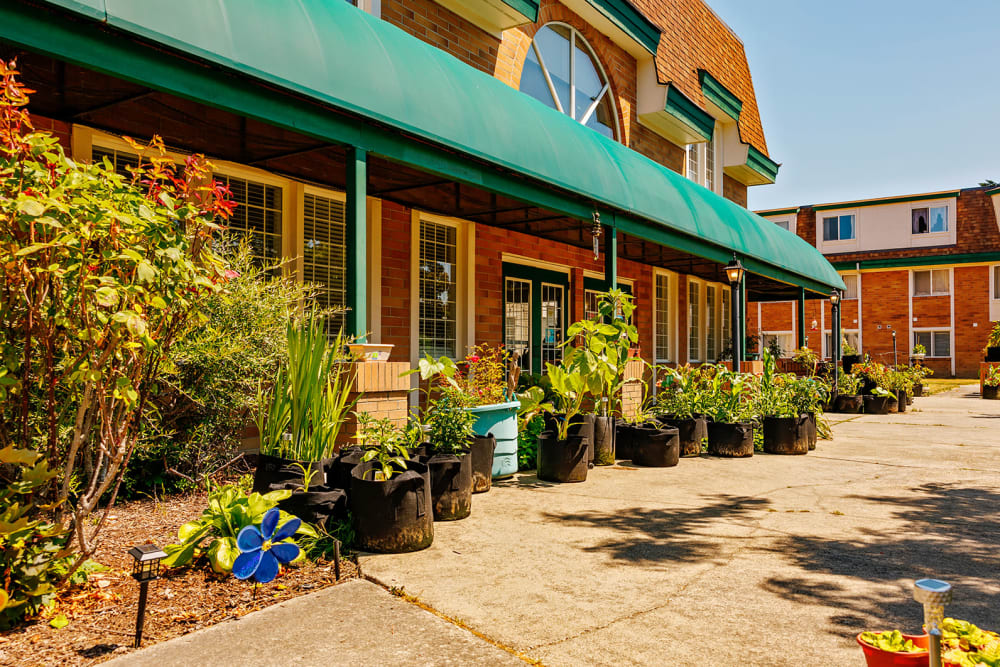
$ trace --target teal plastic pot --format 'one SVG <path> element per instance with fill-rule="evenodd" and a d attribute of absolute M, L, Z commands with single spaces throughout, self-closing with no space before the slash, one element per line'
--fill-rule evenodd
<path fill-rule="evenodd" d="M 492 478 L 508 477 L 516 473 L 518 468 L 517 461 L 518 430 L 517 413 L 520 405 L 519 401 L 495 404 L 466 408 L 477 417 L 472 429 L 476 435 L 485 436 L 492 434 L 496 439 L 496 448 L 494 452 Z"/>

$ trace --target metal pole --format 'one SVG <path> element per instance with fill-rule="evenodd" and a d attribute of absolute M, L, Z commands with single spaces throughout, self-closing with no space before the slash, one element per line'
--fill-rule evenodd
<path fill-rule="evenodd" d="M 135 635 L 134 648 L 140 648 L 143 630 L 145 610 L 147 601 L 148 588 L 149 582 L 144 581 L 140 583 L 140 593 L 138 603 L 138 610 Z"/>
<path fill-rule="evenodd" d="M 832 304 L 832 328 L 833 332 L 832 341 L 833 372 L 834 378 L 833 397 L 839 396 L 839 380 L 840 368 L 839 364 L 840 350 L 840 311 L 839 304 Z"/>
<path fill-rule="evenodd" d="M 740 372 L 740 361 L 742 358 L 742 344 L 741 337 L 743 328 L 740 324 L 740 302 L 741 298 L 739 288 L 739 283 L 731 284 L 731 342 L 733 361 L 733 372 Z"/>
<path fill-rule="evenodd" d="M 367 154 L 362 148 L 351 147 L 347 152 L 346 177 L 346 203 L 345 212 L 346 304 L 350 309 L 346 314 L 347 331 L 346 335 L 355 337 L 358 343 L 366 343 L 367 327 Z"/>
<path fill-rule="evenodd" d="M 894 329 L 892 333 L 893 345 L 894 367 L 898 365 L 897 353 L 896 338 L 896 332 Z"/>

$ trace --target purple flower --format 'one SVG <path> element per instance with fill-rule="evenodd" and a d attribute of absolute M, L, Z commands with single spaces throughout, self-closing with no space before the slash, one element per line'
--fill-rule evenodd
<path fill-rule="evenodd" d="M 237 545 L 241 553 L 235 560 L 232 571 L 236 578 L 244 580 L 253 576 L 258 583 L 266 583 L 271 581 L 277 576 L 280 564 L 286 564 L 298 557 L 300 549 L 294 542 L 286 541 L 300 528 L 301 520 L 293 517 L 276 531 L 281 512 L 276 508 L 272 508 L 264 515 L 259 528 L 253 525 L 245 526 L 237 535 Z"/>

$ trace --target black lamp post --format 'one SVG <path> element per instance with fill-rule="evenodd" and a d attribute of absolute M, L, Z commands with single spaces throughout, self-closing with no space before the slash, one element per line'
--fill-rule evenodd
<path fill-rule="evenodd" d="M 160 574 L 161 561 L 167 554 L 151 543 L 131 548 L 128 552 L 134 560 L 132 575 L 140 584 L 140 593 L 138 606 L 134 647 L 139 648 L 141 644 L 149 582 L 158 579 Z"/>
<path fill-rule="evenodd" d="M 739 289 L 744 277 L 745 269 L 734 253 L 733 259 L 724 267 L 731 289 L 731 317 L 732 321 L 731 332 L 731 344 L 733 355 L 733 372 L 739 372 L 742 358 L 742 351 L 741 336 L 743 328 L 740 323 L 740 306 Z"/>
<path fill-rule="evenodd" d="M 893 345 L 894 367 L 898 366 L 897 350 L 896 339 L 896 330 L 892 330 Z"/>
<path fill-rule="evenodd" d="M 839 290 L 835 289 L 830 293 L 830 299 L 832 310 L 832 345 L 833 369 L 834 380 L 833 395 L 837 396 L 839 393 L 840 356 L 841 346 L 840 318 L 839 307 L 841 296 Z"/>

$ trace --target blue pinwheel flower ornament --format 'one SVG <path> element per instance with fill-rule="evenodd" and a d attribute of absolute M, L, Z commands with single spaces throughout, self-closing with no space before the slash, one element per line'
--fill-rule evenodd
<path fill-rule="evenodd" d="M 237 535 L 237 545 L 241 553 L 235 560 L 232 570 L 235 577 L 242 580 L 252 577 L 259 583 L 266 583 L 271 581 L 277 576 L 280 564 L 286 564 L 298 557 L 300 550 L 296 544 L 288 539 L 299 529 L 302 520 L 293 517 L 278 529 L 280 511 L 276 508 L 271 508 L 264 516 L 259 527 L 252 525 L 245 526 Z"/>

